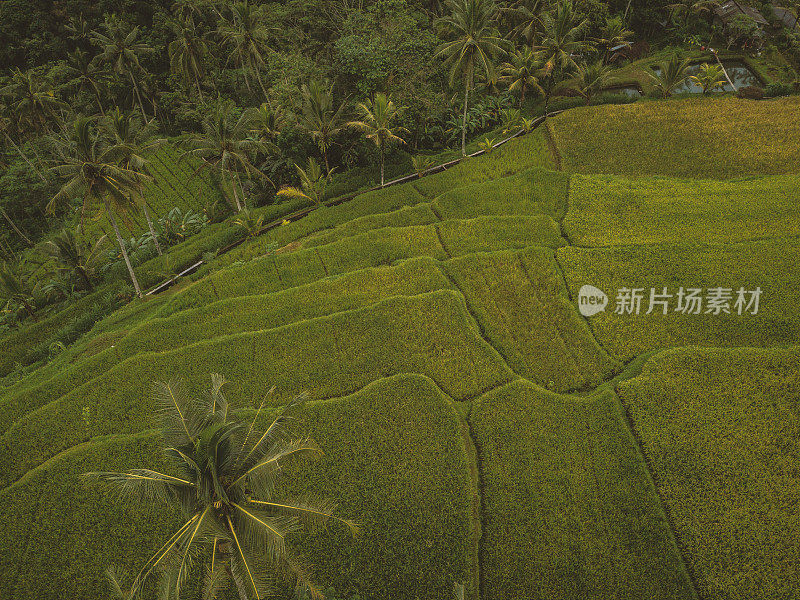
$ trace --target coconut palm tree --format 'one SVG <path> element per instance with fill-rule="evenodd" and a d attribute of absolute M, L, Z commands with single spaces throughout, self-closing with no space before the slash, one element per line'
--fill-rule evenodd
<path fill-rule="evenodd" d="M 102 75 L 97 66 L 90 58 L 88 52 L 78 48 L 69 54 L 65 66 L 66 73 L 70 78 L 67 84 L 70 88 L 80 89 L 84 88 L 90 90 L 95 97 L 101 115 L 105 116 L 100 90 L 99 86 L 102 80 Z"/>
<path fill-rule="evenodd" d="M 537 54 L 530 49 L 524 48 L 511 54 L 508 61 L 501 66 L 501 74 L 500 81 L 505 82 L 508 86 L 509 91 L 520 93 L 520 108 L 524 104 L 526 93 L 530 90 L 543 94 L 543 90 L 539 84 L 537 74 L 541 71 L 542 65 L 539 60 Z"/>
<path fill-rule="evenodd" d="M 2 113 L 7 111 L 0 111 L 0 130 L 5 138 L 16 151 L 23 160 L 37 175 L 42 181 L 46 183 L 47 179 L 43 173 L 35 166 L 14 140 L 9 133 L 12 125 L 11 120 L 5 117 Z"/>
<path fill-rule="evenodd" d="M 55 118 L 54 109 L 64 106 L 63 102 L 56 97 L 51 81 L 47 78 L 37 75 L 32 69 L 24 72 L 16 68 L 11 71 L 11 82 L 0 89 L 0 95 L 7 98 L 8 108 L 15 113 L 22 122 L 32 126 L 38 133 L 48 129 L 48 121 Z"/>
<path fill-rule="evenodd" d="M 241 185 L 241 177 L 259 178 L 267 182 L 272 183 L 267 176 L 254 166 L 251 160 L 256 153 L 268 151 L 268 145 L 262 140 L 251 137 L 252 123 L 252 112 L 245 111 L 237 119 L 232 101 L 221 101 L 217 105 L 212 115 L 203 121 L 201 133 L 194 134 L 187 141 L 188 153 L 204 160 L 204 167 L 211 168 L 218 172 L 221 179 L 230 185 L 236 209 L 241 212 L 245 204 L 239 199 L 243 192 Z"/>
<path fill-rule="evenodd" d="M 328 151 L 332 144 L 332 139 L 341 129 L 346 124 L 343 115 L 346 103 L 341 103 L 336 109 L 335 105 L 332 86 L 328 84 L 323 84 L 313 79 L 310 83 L 302 85 L 302 90 L 304 102 L 299 121 L 300 126 L 309 133 L 316 142 L 325 162 L 326 172 L 331 172 L 328 156 Z"/>
<path fill-rule="evenodd" d="M 182 77 L 188 86 L 190 81 L 194 82 L 201 102 L 205 101 L 199 80 L 205 75 L 204 62 L 208 52 L 208 47 L 204 39 L 198 32 L 192 17 L 188 15 L 181 20 L 171 22 L 171 26 L 176 38 L 167 45 L 171 71 Z"/>
<path fill-rule="evenodd" d="M 43 253 L 57 262 L 59 271 L 76 274 L 83 283 L 86 289 L 90 291 L 94 289 L 91 277 L 96 260 L 106 240 L 106 235 L 101 236 L 94 244 L 82 239 L 78 232 L 68 229 L 63 229 L 42 246 Z"/>
<path fill-rule="evenodd" d="M 451 87 L 458 76 L 464 77 L 464 102 L 461 137 L 462 155 L 466 155 L 466 135 L 469 92 L 473 88 L 476 69 L 482 70 L 488 79 L 494 74 L 494 57 L 501 52 L 505 42 L 497 33 L 494 22 L 498 14 L 496 6 L 492 0 L 447 0 L 449 14 L 439 21 L 447 28 L 454 39 L 441 45 L 436 55 L 443 58 L 450 70 L 449 81 Z"/>
<path fill-rule="evenodd" d="M 249 424 L 231 419 L 222 389 L 226 381 L 219 375 L 212 375 L 212 389 L 192 399 L 183 380 L 155 384 L 153 395 L 159 409 L 165 453 L 175 466 L 175 476 L 141 467 L 121 473 L 107 472 L 86 473 L 87 477 L 109 482 L 134 502 L 168 501 L 181 509 L 185 522 L 145 564 L 134 579 L 130 590 L 131 596 L 140 593 L 143 585 L 153 573 L 162 570 L 171 597 L 177 598 L 197 559 L 203 557 L 206 563 L 206 586 L 218 589 L 233 581 L 242 600 L 261 599 L 269 593 L 266 580 L 272 570 L 284 569 L 295 577 L 300 589 L 321 597 L 302 564 L 286 544 L 286 535 L 303 527 L 323 526 L 332 519 L 345 525 L 355 533 L 356 527 L 352 522 L 333 515 L 334 507 L 330 502 L 313 503 L 276 497 L 276 486 L 284 466 L 296 458 L 320 456 L 320 449 L 308 438 L 293 438 L 288 427 L 292 414 L 303 401 L 298 397 L 276 416 L 265 430 L 258 429 L 261 407 Z"/>
<path fill-rule="evenodd" d="M 379 149 L 380 157 L 380 176 L 381 186 L 385 184 L 384 172 L 385 152 L 387 145 L 406 143 L 398 134 L 409 132 L 405 128 L 392 125 L 400 115 L 403 109 L 396 106 L 389 96 L 382 93 L 376 93 L 374 99 L 357 105 L 357 110 L 361 119 L 349 122 L 348 125 L 364 132 L 365 136 L 373 141 Z"/>
<path fill-rule="evenodd" d="M 100 52 L 94 59 L 100 64 L 106 64 L 112 67 L 114 71 L 120 75 L 130 77 L 143 118 L 147 121 L 141 96 L 140 86 L 136 74 L 140 74 L 144 70 L 140 63 L 140 57 L 154 51 L 149 45 L 137 41 L 139 30 L 137 26 L 130 29 L 119 19 L 114 15 L 107 15 L 102 25 L 104 34 L 96 31 L 92 33 L 92 42 L 99 47 Z"/>
<path fill-rule="evenodd" d="M 684 26 L 688 26 L 693 15 L 709 17 L 713 15 L 714 9 L 720 6 L 720 2 L 716 0 L 679 0 L 666 6 L 670 13 L 673 19 L 679 18 L 683 18 L 683 22 Z"/>
<path fill-rule="evenodd" d="M 133 113 L 125 112 L 116 107 L 103 121 L 103 131 L 108 136 L 110 143 L 108 153 L 123 169 L 141 174 L 140 181 L 151 178 L 146 174 L 148 161 L 146 157 L 147 153 L 164 144 L 165 140 L 154 138 L 158 125 L 154 120 L 143 124 Z M 159 255 L 163 254 L 144 195 L 140 193 L 136 198 L 140 201 L 150 234 Z"/>
<path fill-rule="evenodd" d="M 675 89 L 681 85 L 687 78 L 687 69 L 689 65 L 689 60 L 685 59 L 681 60 L 676 54 L 671 59 L 661 64 L 658 73 L 648 73 L 653 83 L 654 89 L 661 93 L 664 99 L 670 97 Z"/>
<path fill-rule="evenodd" d="M 601 52 L 603 63 L 608 62 L 610 49 L 629 41 L 633 37 L 634 32 L 628 29 L 620 17 L 606 19 L 606 25 L 601 28 L 600 34 L 595 40 Z"/>
<path fill-rule="evenodd" d="M 271 29 L 266 24 L 263 7 L 252 5 L 247 1 L 233 3 L 230 7 L 230 17 L 224 17 L 218 29 L 218 33 L 224 45 L 228 47 L 230 52 L 228 60 L 238 67 L 244 70 L 245 82 L 248 90 L 250 90 L 248 72 L 254 73 L 263 93 L 266 99 L 267 93 L 261 75 L 261 67 L 265 62 L 265 57 L 269 50 L 269 36 Z"/>
<path fill-rule="evenodd" d="M 582 65 L 578 67 L 577 76 L 573 85 L 578 94 L 586 100 L 586 106 L 590 104 L 593 97 L 607 87 L 611 81 L 611 68 L 598 61 L 598 62 Z"/>
<path fill-rule="evenodd" d="M 561 0 L 555 7 L 554 11 L 550 11 L 544 14 L 543 19 L 544 26 L 541 42 L 535 46 L 543 65 L 540 75 L 540 81 L 547 80 L 543 86 L 545 93 L 545 116 L 548 111 L 549 101 L 555 86 L 569 73 L 577 69 L 576 57 L 592 49 L 592 43 L 583 38 L 589 23 L 587 19 L 581 19 L 575 10 L 571 0 Z"/>
<path fill-rule="evenodd" d="M 690 80 L 701 87 L 703 96 L 725 85 L 725 77 L 722 65 L 714 65 L 705 63 L 700 66 L 699 72 L 695 75 L 688 76 Z"/>
<path fill-rule="evenodd" d="M 526 44 L 530 47 L 543 27 L 542 15 L 546 7 L 546 2 L 543 0 L 519 0 L 510 5 L 502 7 L 499 10 L 502 15 L 511 19 L 516 24 L 507 36 L 510 38 L 522 38 Z"/>
<path fill-rule="evenodd" d="M 53 172 L 67 180 L 48 205 L 48 211 L 52 213 L 60 203 L 71 201 L 74 197 L 82 197 L 81 226 L 86 213 L 97 205 L 106 214 L 112 226 L 136 293 L 141 298 L 142 293 L 130 260 L 115 215 L 125 215 L 134 207 L 141 190 L 141 174 L 120 166 L 109 152 L 110 147 L 99 135 L 88 118 L 78 117 L 73 124 L 72 131 L 56 142 L 56 151 L 60 158 L 60 163 L 52 168 Z"/>
<path fill-rule="evenodd" d="M 301 183 L 301 187 L 285 187 L 279 190 L 276 194 L 280 197 L 304 199 L 319 205 L 324 200 L 325 192 L 330 176 L 330 171 L 327 175 L 323 173 L 320 166 L 313 157 L 309 157 L 306 170 L 295 163 Z"/>
<path fill-rule="evenodd" d="M 34 322 L 38 322 L 34 300 L 35 280 L 36 271 L 27 270 L 25 262 L 21 261 L 14 264 L 5 262 L 0 265 L 0 298 L 5 301 L 4 310 L 12 310 L 21 306 Z"/>

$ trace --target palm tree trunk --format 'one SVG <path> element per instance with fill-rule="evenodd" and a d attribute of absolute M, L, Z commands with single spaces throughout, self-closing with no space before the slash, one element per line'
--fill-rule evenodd
<path fill-rule="evenodd" d="M 465 84 L 465 94 L 463 114 L 462 123 L 462 137 L 461 135 L 462 156 L 466 155 L 465 147 L 466 131 L 466 125 L 468 104 L 469 84 L 468 78 Z"/>
<path fill-rule="evenodd" d="M 194 76 L 194 77 L 197 89 L 198 89 L 199 97 L 201 102 L 204 102 L 204 98 L 197 73 L 195 71 Z"/>
<path fill-rule="evenodd" d="M 145 113 L 138 85 L 133 75 L 132 71 L 129 71 L 130 78 L 132 82 L 140 108 L 143 118 L 145 123 L 149 123 Z"/>
<path fill-rule="evenodd" d="M 8 222 L 14 230 L 23 240 L 29 247 L 33 247 L 33 243 L 31 241 L 17 226 L 2 207 L 0 207 L 0 212 L 2 215 Z"/>
<path fill-rule="evenodd" d="M 384 177 L 384 146 L 382 143 L 380 146 L 380 171 L 381 183 L 381 187 L 383 187 L 385 182 Z"/>
<path fill-rule="evenodd" d="M 32 163 L 8 134 L 7 132 L 3 132 L 6 138 L 12 145 L 20 156 L 26 163 L 38 176 L 43 182 L 47 183 L 47 179 L 43 175 Z"/>
<path fill-rule="evenodd" d="M 105 116 L 104 110 L 102 105 L 102 101 L 99 92 L 99 90 L 94 81 L 90 81 L 91 84 L 95 93 L 96 98 L 97 100 L 98 106 L 102 116 Z"/>
<path fill-rule="evenodd" d="M 242 208 L 239 199 L 237 191 L 236 181 L 231 173 L 230 178 L 231 184 L 234 196 L 235 204 L 236 204 L 237 212 L 241 212 Z"/>
<path fill-rule="evenodd" d="M 78 267 L 76 270 L 79 276 L 84 282 L 88 291 L 92 292 L 94 288 L 86 271 L 83 267 Z"/>
<path fill-rule="evenodd" d="M 260 69 L 256 65 L 255 72 L 256 70 L 256 75 L 261 89 L 265 99 L 268 98 L 268 95 L 261 76 L 260 73 Z"/>
<path fill-rule="evenodd" d="M 39 320 L 35 314 L 35 313 L 29 302 L 26 299 L 22 298 L 21 301 L 26 311 L 32 319 L 34 322 L 38 322 Z"/>
<path fill-rule="evenodd" d="M 114 215 L 107 201 L 105 203 L 105 208 L 115 233 L 118 245 L 121 251 L 137 296 L 141 299 L 142 293 L 137 278 L 133 269 L 126 249 L 123 241 Z"/>
<path fill-rule="evenodd" d="M 147 222 L 150 233 L 153 240 L 159 256 L 163 255 L 163 253 L 159 243 L 147 205 L 147 202 L 145 201 L 142 206 L 144 215 Z"/>

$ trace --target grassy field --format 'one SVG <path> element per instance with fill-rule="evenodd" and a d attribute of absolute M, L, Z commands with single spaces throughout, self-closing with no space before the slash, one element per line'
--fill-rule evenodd
<path fill-rule="evenodd" d="M 486 575 L 484 599 L 515 598 L 535 600 L 624 599 L 640 598 L 672 600 L 696 598 L 643 461 L 626 426 L 619 404 L 612 392 L 606 391 L 587 399 L 552 394 L 525 382 L 515 382 L 477 399 L 469 416 L 475 434 L 483 471 L 484 493 L 484 567 Z"/>
<path fill-rule="evenodd" d="M 627 360 L 648 350 L 685 345 L 716 346 L 765 346 L 786 345 L 800 340 L 800 318 L 796 309 L 800 301 L 800 240 L 793 238 L 720 245 L 696 245 L 688 244 L 589 249 L 570 247 L 559 250 L 557 255 L 573 299 L 583 285 L 594 285 L 609 295 L 609 309 L 591 318 L 592 328 L 600 345 L 614 357 Z M 676 313 L 678 292 L 681 287 L 701 289 L 705 299 L 709 289 L 723 287 L 733 290 L 728 314 L 705 313 L 709 306 L 704 298 L 700 314 Z M 642 288 L 641 314 L 614 314 L 618 289 Z M 734 306 L 739 288 L 750 290 L 762 289 L 758 314 L 745 311 L 740 315 Z M 664 287 L 671 297 L 668 314 L 660 304 L 648 315 L 651 288 L 662 294 Z"/>
<path fill-rule="evenodd" d="M 628 409 L 654 471 L 659 491 L 671 514 L 704 598 L 776 600 L 795 597 L 800 586 L 800 475 L 800 450 L 797 443 L 800 438 L 800 348 L 788 349 L 683 349 L 663 352 L 650 360 L 640 376 L 619 385 L 619 394 Z"/>
<path fill-rule="evenodd" d="M 674 100 L 667 102 L 644 102 L 618 106 L 610 105 L 591 109 L 577 108 L 554 118 L 551 123 L 565 170 L 580 173 L 616 174 L 636 177 L 658 175 L 681 177 L 722 179 L 747 175 L 768 175 L 800 172 L 800 147 L 795 117 L 800 108 L 800 97 L 791 97 L 761 102 L 732 99 L 694 98 Z"/>
<path fill-rule="evenodd" d="M 217 371 L 232 381 L 226 394 L 240 414 L 249 416 L 267 387 L 277 386 L 269 410 L 302 391 L 311 397 L 297 424 L 326 450 L 322 461 L 289 469 L 288 494 L 320 493 L 339 503 L 339 512 L 362 523 L 362 535 L 355 540 L 337 528 L 291 540 L 314 565 L 323 588 L 332 587 L 336 598 L 439 600 L 452 597 L 453 583 L 464 582 L 469 599 L 789 599 L 798 590 L 797 421 L 800 253 L 796 129 L 789 126 L 797 98 L 759 103 L 698 99 L 571 110 L 550 121 L 561 157 L 554 156 L 543 129 L 432 176 L 355 196 L 249 239 L 166 292 L 116 309 L 99 294 L 0 339 L 0 391 L 0 528 L 0 598 L 103 597 L 102 571 L 113 561 L 134 570 L 174 522 L 172 512 L 155 517 L 143 507 L 120 508 L 108 492 L 83 485 L 78 476 L 85 470 L 160 465 L 149 381 L 183 375 L 198 389 Z M 646 314 L 650 290 L 721 287 L 763 290 L 758 314 Z M 185 266 L 244 235 L 229 219 L 170 249 L 172 266 Z M 609 294 L 608 310 L 584 319 L 575 307 L 579 289 L 589 283 Z M 618 288 L 644 288 L 640 315 L 614 315 Z M 299 202 L 259 208 L 265 221 L 280 220 L 306 204 Z M 136 269 L 149 286 L 170 266 L 156 259 Z M 64 336 L 69 347 L 50 358 L 48 345 Z M 162 189 L 164 203 L 178 201 Z"/>
<path fill-rule="evenodd" d="M 763 238 L 797 236 L 800 231 L 800 207 L 796 195 L 800 182 L 800 176 L 791 175 L 728 181 L 669 179 L 665 178 L 631 179 L 608 176 L 574 176 L 570 183 L 569 212 L 563 222 L 565 233 L 572 243 L 582 246 L 605 246 L 678 242 L 712 243 L 744 241 Z"/>

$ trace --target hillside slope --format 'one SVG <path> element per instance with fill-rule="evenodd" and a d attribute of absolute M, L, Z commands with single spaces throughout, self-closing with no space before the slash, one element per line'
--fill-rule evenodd
<path fill-rule="evenodd" d="M 181 375 L 201 390 L 215 371 L 229 379 L 228 400 L 245 412 L 273 384 L 272 407 L 304 391 L 311 397 L 298 424 L 325 449 L 324 460 L 290 468 L 286 493 L 320 493 L 338 502 L 339 512 L 362 523 L 363 534 L 355 540 L 336 528 L 291 540 L 315 565 L 318 580 L 342 597 L 431 599 L 451 597 L 454 582 L 464 582 L 470 599 L 703 599 L 791 598 L 800 587 L 797 488 L 800 325 L 796 311 L 800 273 L 799 161 L 794 160 L 800 134 L 783 126 L 797 99 L 756 104 L 726 99 L 636 104 L 636 118 L 611 106 L 567 112 L 530 134 L 439 174 L 359 196 L 269 231 L 214 261 L 172 293 L 127 306 L 96 326 L 61 359 L 0 392 L 0 494 L 5 509 L 0 516 L 0 598 L 93 598 L 104 594 L 103 570 L 112 562 L 134 572 L 176 523 L 174 514 L 140 506 L 121 508 L 112 493 L 83 483 L 82 471 L 161 465 L 148 382 Z M 759 311 L 644 313 L 615 313 L 617 290 L 636 287 L 644 292 L 696 288 L 762 289 Z M 651 138 L 701 130 L 707 123 L 728 124 L 743 146 L 780 139 L 748 165 L 730 145 L 705 145 L 704 162 L 682 167 L 669 144 L 651 154 L 613 154 Z M 586 319 L 575 304 L 583 285 L 594 285 L 609 295 L 609 309 Z M 575 125 L 616 112 L 633 140 L 616 130 Z M 746 109 L 750 125 L 741 130 L 729 115 Z"/>

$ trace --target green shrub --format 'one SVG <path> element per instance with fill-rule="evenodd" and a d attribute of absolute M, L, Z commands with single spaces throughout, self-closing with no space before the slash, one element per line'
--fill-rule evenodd
<path fill-rule="evenodd" d="M 608 390 L 587 398 L 554 395 L 521 380 L 493 391 L 476 400 L 469 418 L 479 450 L 482 471 L 484 516 L 483 547 L 484 597 L 534 599 L 641 598 L 671 600 L 696 598 L 644 462 L 629 431 L 616 396 Z"/>
<path fill-rule="evenodd" d="M 616 358 L 627 360 L 648 350 L 687 345 L 714 346 L 774 346 L 800 339 L 800 317 L 796 308 L 800 303 L 800 290 L 796 284 L 800 276 L 800 241 L 796 239 L 778 239 L 723 245 L 699 245 L 683 244 L 656 246 L 589 249 L 571 247 L 560 249 L 557 254 L 573 300 L 583 285 L 594 285 L 609 295 L 609 305 L 606 310 L 590 318 L 593 331 L 600 345 Z M 651 287 L 661 294 L 664 287 L 674 296 L 681 287 L 702 289 L 702 297 L 712 288 L 732 288 L 731 314 L 707 314 L 704 300 L 700 315 L 676 312 L 678 298 L 672 297 L 669 313 L 665 315 L 659 305 L 652 314 L 647 315 Z M 640 314 L 614 314 L 618 289 L 644 288 Z M 738 289 L 755 290 L 760 287 L 762 291 L 758 315 L 745 311 L 740 316 L 734 306 Z"/>
<path fill-rule="evenodd" d="M 584 246 L 608 246 L 626 244 L 648 244 L 670 242 L 722 242 L 796 235 L 800 228 L 800 206 L 795 197 L 800 181 L 799 176 L 778 176 L 736 181 L 689 180 L 679 179 L 625 179 L 608 176 L 579 176 L 575 175 L 570 184 L 569 212 L 563 222 L 566 234 L 573 243 Z"/>
<path fill-rule="evenodd" d="M 594 340 L 586 324 L 568 300 L 565 287 L 551 250 L 540 248 L 531 248 L 520 252 L 505 252 L 471 255 L 444 263 L 444 267 L 466 298 L 468 306 L 480 324 L 485 336 L 500 353 L 516 373 L 544 387 L 560 392 L 596 386 L 612 375 L 619 365 L 608 357 Z"/>
<path fill-rule="evenodd" d="M 800 387 L 800 348 L 786 349 L 680 349 L 663 352 L 650 359 L 641 375 L 618 386 L 620 397 L 626 405 L 653 470 L 661 497 L 670 512 L 688 561 L 697 579 L 702 597 L 741 600 L 752 598 L 776 599 L 792 597 L 800 585 L 800 556 L 798 552 L 798 490 L 800 486 L 800 419 L 798 415 L 798 391 Z"/>

